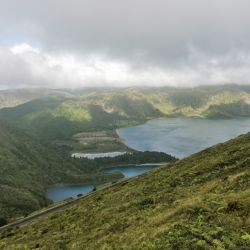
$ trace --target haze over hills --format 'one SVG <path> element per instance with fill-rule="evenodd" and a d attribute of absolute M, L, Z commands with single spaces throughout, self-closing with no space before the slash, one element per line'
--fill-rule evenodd
<path fill-rule="evenodd" d="M 37 98 L 39 98 L 47 96 L 60 96 L 69 97 L 73 96 L 70 92 L 61 90 L 43 89 L 36 88 L 30 89 L 19 89 L 1 90 L 0 93 L 0 108 L 9 107 L 13 107 L 19 105 Z"/>
<path fill-rule="evenodd" d="M 0 248 L 5 249 L 25 248 L 58 249 L 117 249 L 118 245 L 120 249 L 165 249 L 250 249 L 250 191 L 249 187 L 250 179 L 250 133 L 229 141 L 212 147 L 185 159 L 161 168 L 106 190 L 101 190 L 82 200 L 79 204 L 65 210 L 54 213 L 45 218 L 38 219 L 28 225 L 15 229 L 10 229 L 0 232 Z"/>
<path fill-rule="evenodd" d="M 250 91 L 247 86 L 225 85 L 226 86 L 188 88 L 184 89 L 168 88 L 146 88 L 108 89 L 91 89 L 74 92 L 75 91 L 46 91 L 43 98 L 36 99 L 36 93 L 33 100 L 26 99 L 27 102 L 16 107 L 10 108 L 3 108 L 0 112 L 0 118 L 13 122 L 24 128 L 30 133 L 45 141 L 51 141 L 57 139 L 68 139 L 78 132 L 98 130 L 113 130 L 120 127 L 141 123 L 153 118 L 178 116 L 193 117 L 218 118 L 245 117 L 250 117 Z M 3 101 L 1 105 L 5 106 L 8 104 Z"/>

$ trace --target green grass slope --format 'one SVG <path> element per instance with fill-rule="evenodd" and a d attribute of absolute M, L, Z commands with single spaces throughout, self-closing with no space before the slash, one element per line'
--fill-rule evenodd
<path fill-rule="evenodd" d="M 108 113 L 96 105 L 83 103 L 80 99 L 70 99 L 58 97 L 47 97 L 45 98 L 37 99 L 18 106 L 14 108 L 5 108 L 0 111 L 0 117 L 5 120 L 14 123 L 19 127 L 34 135 L 44 141 L 56 139 L 60 138 L 61 139 L 69 138 L 78 132 L 88 130 L 105 128 L 108 129 L 113 127 L 118 115 Z"/>
<path fill-rule="evenodd" d="M 11 229 L 0 232 L 0 249 L 31 249 L 35 248 L 46 249 L 232 249 L 250 249 L 250 133 L 215 146 L 182 160 L 134 179 L 128 183 L 124 183 L 110 189 L 97 192 L 94 196 L 84 199 L 80 204 L 38 220 L 30 224 L 17 229 Z"/>
<path fill-rule="evenodd" d="M 95 165 L 89 160 L 82 160 L 72 159 L 71 157 L 56 151 L 52 148 L 45 147 L 37 141 L 20 131 L 0 121 L 0 217 L 7 219 L 17 216 L 26 214 L 50 203 L 45 196 L 48 185 L 60 183 L 87 183 L 103 181 L 111 179 L 113 175 L 98 172 Z"/>
<path fill-rule="evenodd" d="M 41 89 L 33 88 L 35 89 L 16 89 L 4 90 L 0 90 L 0 108 L 10 107 L 14 107 L 35 99 L 43 97 L 50 96 L 70 97 L 75 96 L 70 91 L 62 90 Z"/>

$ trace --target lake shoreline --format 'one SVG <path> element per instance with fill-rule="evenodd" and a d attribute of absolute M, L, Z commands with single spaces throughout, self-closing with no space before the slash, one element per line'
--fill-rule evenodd
<path fill-rule="evenodd" d="M 155 166 L 155 167 L 159 166 L 163 166 L 169 164 L 169 162 L 162 162 L 160 163 L 146 163 L 138 164 L 128 163 L 130 164 L 123 163 L 117 164 L 113 166 L 111 165 L 102 166 L 101 168 L 103 169 L 110 168 L 122 167 L 133 166 L 139 167 L 142 166 L 140 167 L 149 166 Z"/>
<path fill-rule="evenodd" d="M 250 118 L 246 117 L 239 117 L 228 119 L 221 119 L 201 118 L 197 117 L 193 118 L 187 117 L 181 117 L 175 118 L 161 117 L 159 118 L 151 119 L 142 124 L 131 127 L 116 129 L 116 132 L 119 136 L 124 144 L 128 147 L 138 151 L 154 151 L 167 153 L 181 159 L 219 143 L 222 143 L 240 135 L 249 132 L 250 124 Z"/>
<path fill-rule="evenodd" d="M 156 163 L 155 165 L 144 164 L 136 165 L 134 164 L 122 166 L 116 166 L 105 168 L 102 169 L 104 173 L 112 173 L 117 172 L 122 173 L 123 177 L 115 181 L 87 183 L 83 184 L 72 184 L 74 185 L 60 183 L 52 185 L 47 187 L 46 197 L 50 200 L 54 202 L 62 201 L 66 199 L 71 198 L 75 199 L 78 197 L 89 193 L 95 189 L 108 183 L 114 183 L 131 178 L 135 177 L 155 169 L 163 165 L 161 164 Z"/>

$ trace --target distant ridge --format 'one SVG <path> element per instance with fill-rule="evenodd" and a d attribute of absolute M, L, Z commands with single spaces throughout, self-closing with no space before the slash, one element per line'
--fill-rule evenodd
<path fill-rule="evenodd" d="M 161 117 L 195 117 L 223 119 L 229 119 L 233 117 L 250 117 L 250 94 L 249 87 L 245 86 L 231 85 L 222 85 L 220 86 L 208 86 L 192 88 L 139 88 L 105 89 L 88 89 L 76 91 L 58 90 L 29 90 L 22 90 L 21 93 L 28 91 L 28 95 L 32 100 L 26 98 L 26 102 L 18 106 L 10 108 L 4 108 L 0 110 L 0 118 L 13 122 L 22 127 L 28 132 L 45 141 L 52 141 L 58 139 L 70 138 L 75 134 L 83 131 L 104 130 L 114 130 L 117 128 L 143 123 L 150 119 Z M 5 96 L 8 100 L 8 94 L 0 92 L 0 108 L 1 106 L 1 96 Z M 7 105 L 3 99 L 2 106 Z M 19 96 L 18 91 L 15 96 Z"/>

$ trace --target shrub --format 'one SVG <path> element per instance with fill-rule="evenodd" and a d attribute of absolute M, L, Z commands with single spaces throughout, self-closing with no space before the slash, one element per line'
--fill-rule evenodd
<path fill-rule="evenodd" d="M 154 203 L 154 202 L 153 198 L 147 198 L 143 199 L 143 200 L 139 202 L 139 207 L 140 209 L 144 209 L 149 207 L 153 205 Z"/>
<path fill-rule="evenodd" d="M 0 227 L 6 225 L 7 223 L 7 219 L 2 217 L 0 217 Z"/>

